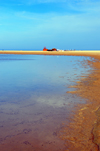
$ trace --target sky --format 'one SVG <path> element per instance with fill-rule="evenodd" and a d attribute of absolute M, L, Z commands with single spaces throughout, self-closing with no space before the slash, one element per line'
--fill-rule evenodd
<path fill-rule="evenodd" d="M 100 50 L 100 0 L 0 0 L 0 49 L 10 49 L 41 50 L 45 46 L 48 48 L 66 49 L 71 50 L 69 49 L 86 50 Z"/>

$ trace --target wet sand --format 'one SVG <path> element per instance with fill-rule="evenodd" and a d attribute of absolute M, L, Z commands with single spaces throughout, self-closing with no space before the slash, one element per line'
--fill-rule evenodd
<path fill-rule="evenodd" d="M 66 125 L 64 129 L 62 130 L 61 139 L 65 140 L 66 142 L 65 144 L 67 149 L 65 150 L 68 151 L 99 151 L 100 149 L 100 57 L 98 56 L 94 56 L 91 61 L 86 60 L 85 64 L 86 66 L 86 64 L 92 67 L 93 69 L 89 75 L 81 77 L 74 86 L 69 86 L 76 88 L 76 91 L 71 91 L 66 93 L 71 93 L 72 95 L 76 95 L 86 100 L 86 103 L 80 105 L 80 104 L 76 106 L 76 110 L 73 111 L 75 115 L 74 114 L 73 120 L 69 123 L 71 124 Z"/>
<path fill-rule="evenodd" d="M 38 105 L 36 102 L 36 104 L 24 103 L 20 105 L 13 105 L 12 103 L 12 106 L 8 104 L 1 105 L 0 110 L 1 108 L 0 117 L 0 151 L 48 151 L 58 151 L 65 150 L 64 142 L 60 140 L 59 136 L 58 138 L 59 130 L 62 126 L 59 123 L 64 120 L 66 111 L 62 111 L 57 109 L 53 109 L 52 107 L 43 106 L 42 104 Z M 61 115 L 60 111 L 61 112 L 63 113 Z M 6 110 L 4 109 L 7 108 Z"/>
<path fill-rule="evenodd" d="M 72 55 L 79 56 L 93 56 L 100 55 L 100 51 L 95 51 L 97 50 L 90 51 L 87 50 L 83 51 L 85 50 L 80 51 L 82 50 L 68 51 L 34 51 L 36 50 L 32 51 L 26 51 L 22 50 L 18 51 L 12 50 L 13 51 L 5 50 L 4 51 L 2 50 L 1 49 L 0 54 L 29 54 L 33 55 L 31 54 L 36 55 L 67 55 L 72 56 L 70 55 L 74 56 Z"/>
<path fill-rule="evenodd" d="M 91 52 L 93 53 L 80 51 L 80 52 L 75 51 L 75 52 L 69 51 L 71 52 L 36 52 L 36 54 L 55 55 L 60 55 L 91 56 L 93 59 L 90 61 L 86 60 L 83 64 L 83 66 L 90 66 L 94 69 L 86 76 L 82 77 L 77 81 L 76 85 L 69 87 L 76 88 L 76 91 L 73 91 L 67 92 L 74 96 L 75 95 L 80 97 L 86 100 L 86 104 L 79 104 L 74 107 L 73 111 L 73 115 L 74 115 L 70 123 L 66 124 L 67 125 L 63 124 L 62 126 L 58 124 L 61 120 L 63 116 L 66 112 L 63 112 L 56 125 L 58 125 L 58 129 L 62 129 L 60 133 L 54 130 L 53 129 L 53 133 L 50 137 L 48 142 L 48 139 L 47 133 L 50 133 L 48 132 L 46 127 L 46 132 L 44 127 L 45 123 L 47 128 L 49 128 L 48 122 L 51 118 L 47 120 L 49 114 L 51 114 L 48 109 L 45 114 L 46 120 L 46 121 L 40 118 L 36 121 L 34 119 L 33 124 L 30 118 L 29 121 L 20 122 L 21 120 L 18 114 L 19 111 L 22 114 L 25 113 L 25 116 L 27 116 L 27 112 L 21 108 L 18 112 L 17 108 L 16 111 L 17 112 L 13 112 L 10 106 L 9 110 L 11 110 L 11 114 L 8 114 L 8 115 L 7 119 L 11 119 L 10 120 L 9 124 L 8 122 L 4 123 L 4 119 L 2 119 L 2 115 L 1 116 L 2 122 L 5 126 L 5 129 L 2 124 L 0 125 L 1 129 L 5 130 L 5 137 L 3 132 L 2 131 L 1 136 L 0 143 L 1 141 L 0 147 L 2 151 L 6 151 L 7 147 L 9 151 L 17 150 L 15 151 L 22 150 L 34 150 L 32 151 L 39 150 L 46 150 L 46 148 L 55 151 L 61 150 L 68 151 L 99 151 L 100 149 L 100 92 L 99 94 L 100 88 L 100 52 Z M 7 125 L 10 125 L 13 121 L 15 117 L 11 118 L 10 115 L 17 115 L 16 116 L 16 124 L 12 126 L 12 128 L 11 135 L 8 135 L 8 132 Z M 43 143 L 39 142 L 39 137 L 41 141 L 41 135 L 37 134 L 40 130 L 41 132 L 43 127 L 44 128 L 45 134 L 43 139 Z M 6 53 L 11 54 L 32 54 L 32 52 L 27 52 L 20 53 L 18 52 L 6 51 Z M 37 128 L 33 131 L 34 124 L 37 122 Z M 55 110 L 55 117 L 56 119 L 56 114 L 60 112 Z M 61 144 L 61 148 L 58 147 L 57 144 Z M 5 51 L 0 52 L 0 53 L 4 54 Z M 36 114 L 38 115 L 43 111 L 40 111 L 41 112 Z M 56 122 L 51 120 L 51 123 Z M 42 128 L 38 127 L 41 123 L 41 127 Z M 2 111 L 1 111 L 1 115 L 4 112 Z M 17 126 L 17 130 L 14 128 Z M 10 145 L 13 143 L 13 146 Z M 1 109 L 3 108 L 1 105 Z M 33 112 L 32 110 L 32 114 L 33 116 Z M 7 112 L 3 114 L 7 114 Z M 68 115 L 69 117 L 72 115 Z M 23 127 L 25 124 L 25 128 Z"/>

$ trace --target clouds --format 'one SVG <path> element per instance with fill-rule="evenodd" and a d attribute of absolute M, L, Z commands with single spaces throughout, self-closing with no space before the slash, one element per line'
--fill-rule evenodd
<path fill-rule="evenodd" d="M 88 13 L 88 11 L 94 11 L 95 8 L 95 11 L 100 9 L 100 1 L 98 0 L 79 0 L 81 1 L 77 0 L 16 0 L 18 1 L 14 0 L 4 0 L 6 1 L 1 1 L 0 3 L 0 7 L 4 9 L 16 11 L 24 11 L 38 13 L 46 13 L 50 12 L 63 13 L 67 13 L 71 14 L 76 13 Z"/>
<path fill-rule="evenodd" d="M 33 34 L 33 37 L 35 34 L 35 37 L 39 35 L 40 33 L 43 37 L 43 34 L 47 35 L 47 37 L 53 34 L 53 35 L 57 35 L 57 36 L 61 34 L 62 35 L 69 35 L 73 33 L 81 33 L 81 34 L 85 32 L 93 32 L 96 30 L 100 31 L 99 30 L 100 24 L 100 18 L 98 15 L 96 18 L 93 11 L 93 14 L 87 13 L 89 14 L 68 14 L 62 15 L 64 14 L 50 13 L 42 14 L 25 12 L 25 11 L 23 12 L 16 12 L 13 16 L 9 14 L 8 20 L 6 18 L 5 25 L 7 22 L 7 29 L 9 28 L 10 31 L 16 31 L 20 32 L 25 31 L 25 32 Z M 10 17 L 11 20 L 9 20 Z"/>
<path fill-rule="evenodd" d="M 97 0 L 96 1 L 92 0 L 79 0 L 81 1 L 75 0 L 62 0 L 64 1 L 58 0 L 36 0 L 18 0 L 17 2 L 13 0 L 8 0 L 10 1 L 3 1 L 0 10 L 1 8 L 0 15 L 0 32 L 2 36 L 1 40 L 0 38 L 1 45 L 3 45 L 4 41 L 13 41 L 14 44 L 17 45 L 20 43 L 20 46 L 24 47 L 24 45 L 27 45 L 27 48 L 32 46 L 34 42 L 34 49 L 39 44 L 39 48 L 44 46 L 45 45 L 46 45 L 51 48 L 54 43 L 58 48 L 68 49 L 65 47 L 72 48 L 76 48 L 83 47 L 83 42 L 87 43 L 88 41 L 89 47 L 91 47 L 91 42 L 95 41 L 95 44 L 98 43 L 98 49 L 100 45 L 98 41 L 100 33 L 100 2 Z M 7 40 L 7 37 L 9 37 L 9 40 Z M 86 45 L 86 50 L 88 46 L 88 45 Z M 9 5 L 6 4 L 9 2 Z M 98 37 L 98 39 L 95 38 Z"/>

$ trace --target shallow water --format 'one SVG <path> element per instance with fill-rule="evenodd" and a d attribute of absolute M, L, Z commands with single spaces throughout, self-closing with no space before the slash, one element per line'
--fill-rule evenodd
<path fill-rule="evenodd" d="M 59 139 L 59 130 L 63 127 L 62 123 L 66 121 L 69 122 L 71 117 L 70 114 L 73 106 L 78 103 L 84 103 L 85 101 L 80 102 L 80 98 L 67 93 L 66 92 L 75 89 L 67 87 L 74 84 L 78 79 L 82 75 L 86 75 L 89 71 L 90 68 L 84 68 L 81 63 L 84 60 L 91 59 L 88 57 L 64 56 L 51 56 L 29 55 L 0 55 L 0 150 L 5 151 L 36 151 L 45 151 L 49 150 L 56 151 L 65 150 L 64 142 Z"/>

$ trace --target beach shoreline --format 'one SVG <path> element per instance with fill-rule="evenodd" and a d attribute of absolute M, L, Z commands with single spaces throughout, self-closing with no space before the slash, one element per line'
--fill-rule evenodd
<path fill-rule="evenodd" d="M 80 51 L 82 50 L 78 50 L 72 51 L 74 50 L 70 51 L 34 51 L 36 50 L 32 51 L 28 51 L 20 50 L 21 51 L 17 50 L 19 51 L 15 50 L 0 50 L 0 54 L 11 54 L 26 55 L 55 55 L 59 56 L 57 55 L 71 56 L 95 56 L 99 55 L 100 57 L 100 51 L 98 50 L 97 52 L 96 50 L 90 51 L 91 50 L 87 51 L 89 50 L 84 50 Z"/>
<path fill-rule="evenodd" d="M 65 144 L 68 150 L 69 151 L 79 151 L 77 150 L 86 151 L 99 151 L 100 149 L 100 100 L 99 102 L 100 94 L 99 95 L 100 87 L 100 65 L 100 56 L 93 56 L 93 57 L 90 62 L 88 59 L 86 64 L 92 67 L 92 69 L 88 75 L 84 77 L 81 77 L 76 83 L 76 85 L 70 87 L 76 88 L 76 91 L 72 92 L 74 91 L 67 92 L 70 93 L 73 95 L 77 95 L 86 100 L 86 103 L 84 104 L 78 104 L 74 113 L 75 114 L 73 119 L 71 123 L 64 128 L 61 138 L 66 141 L 66 144 Z"/>
<path fill-rule="evenodd" d="M 61 139 L 65 141 L 66 142 L 65 145 L 67 149 L 66 151 L 79 151 L 77 150 L 86 151 L 99 151 L 100 147 L 100 131 L 100 104 L 99 100 L 100 96 L 99 92 L 100 88 L 99 89 L 100 81 L 100 77 L 99 79 L 100 71 L 100 51 L 64 51 L 58 52 L 60 51 L 55 52 L 51 52 L 35 51 L 12 51 L 2 50 L 0 53 L 1 54 L 29 55 L 54 55 L 59 56 L 57 55 L 72 56 L 87 56 L 93 58 L 93 61 L 91 58 L 91 61 L 87 60 L 87 65 L 91 66 L 93 68 L 92 69 L 88 75 L 81 78 L 75 83 L 77 84 L 71 87 L 76 88 L 76 91 L 72 92 L 74 91 L 67 92 L 70 93 L 73 95 L 76 95 L 83 98 L 83 99 L 87 99 L 87 102 L 84 104 L 78 104 L 75 111 L 75 115 L 72 121 L 69 125 L 65 126 L 65 128 L 61 137 Z"/>

